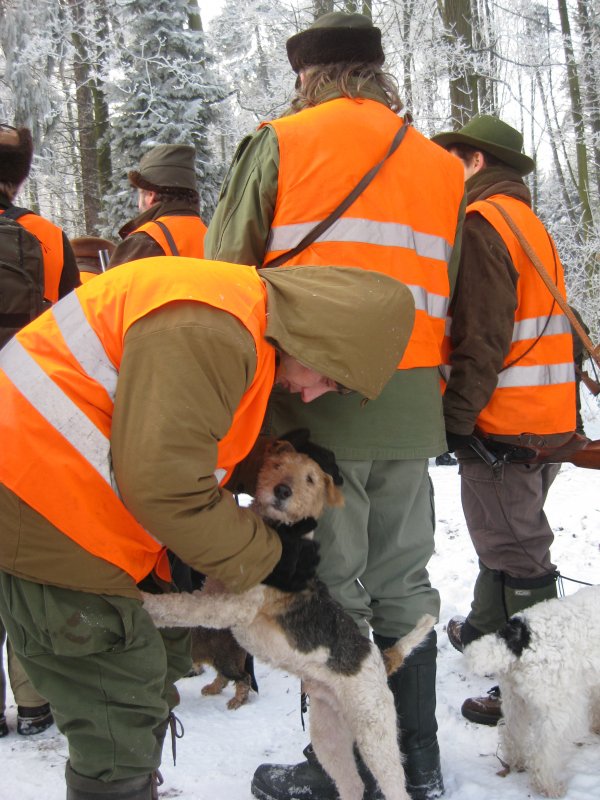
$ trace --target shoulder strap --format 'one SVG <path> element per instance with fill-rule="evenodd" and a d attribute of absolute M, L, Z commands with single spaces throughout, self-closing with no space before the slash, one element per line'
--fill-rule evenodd
<path fill-rule="evenodd" d="M 271 261 L 264 265 L 264 267 L 276 267 L 280 265 L 301 252 L 313 242 L 326 230 L 348 209 L 371 182 L 386 161 L 398 148 L 410 126 L 410 122 L 406 119 L 395 135 L 386 156 L 368 171 L 354 188 L 326 218 L 320 222 L 293 248 L 280 255 Z"/>
<path fill-rule="evenodd" d="M 515 222 L 505 209 L 499 204 L 491 200 L 483 200 L 494 207 L 502 216 L 521 245 L 545 284 L 561 308 L 580 337 L 590 355 L 600 368 L 600 346 L 595 346 L 573 313 L 566 301 L 562 296 L 533 249 Z M 552 248 L 555 245 L 551 242 Z"/>
<path fill-rule="evenodd" d="M 173 237 L 170 231 L 166 225 L 160 220 L 154 220 L 154 224 L 155 224 L 160 228 L 164 235 L 171 250 L 170 255 L 176 256 L 180 255 L 177 247 Z"/>
<path fill-rule="evenodd" d="M 5 210 L 1 216 L 16 221 L 21 217 L 29 214 L 34 213 L 27 209 L 12 205 Z"/>

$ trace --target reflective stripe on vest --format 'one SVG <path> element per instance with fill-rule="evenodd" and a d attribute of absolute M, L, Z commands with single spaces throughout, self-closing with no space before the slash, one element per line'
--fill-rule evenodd
<path fill-rule="evenodd" d="M 141 226 L 132 233 L 143 232 L 152 238 L 161 248 L 166 255 L 172 255 L 171 248 L 164 233 L 156 223 L 159 221 L 167 227 L 176 245 L 179 256 L 202 259 L 204 255 L 204 239 L 207 228 L 202 221 L 199 216 L 185 215 L 180 216 L 174 215 L 164 215 Z"/>
<path fill-rule="evenodd" d="M 519 277 L 517 284 L 517 306 L 510 350 L 504 360 L 505 368 L 499 373 L 497 388 L 477 419 L 478 428 L 491 434 L 517 435 L 524 433 L 550 434 L 571 431 L 575 426 L 575 380 L 571 329 L 568 321 L 500 213 L 488 203 L 480 201 L 467 206 L 467 213 L 479 212 L 502 237 Z M 503 206 L 516 223 L 550 275 L 554 278 L 561 294 L 566 297 L 563 269 L 553 244 L 541 222 L 524 202 L 502 195 L 489 198 Z"/>
<path fill-rule="evenodd" d="M 339 264 L 380 271 L 405 283 L 412 292 L 416 307 L 415 327 L 399 368 L 438 366 L 441 362 L 440 352 L 449 297 L 448 263 L 452 254 L 460 206 L 464 192 L 464 177 L 460 163 L 411 128 L 398 149 L 383 166 L 372 182 L 337 221 L 302 252 L 283 264 L 282 268 L 299 264 L 322 265 Z M 399 125 L 399 118 L 383 104 L 372 100 L 339 98 L 268 123 L 277 135 L 279 147 L 278 195 L 264 264 L 293 247 L 351 191 L 366 172 L 385 155 Z"/>
<path fill-rule="evenodd" d="M 136 582 L 164 562 L 162 544 L 140 526 L 121 501 L 113 479 L 110 456 L 110 427 L 125 334 L 138 319 L 167 304 L 181 299 L 211 305 L 237 317 L 253 337 L 257 358 L 256 373 L 234 414 L 230 429 L 217 445 L 218 454 L 214 474 L 221 483 L 248 452 L 258 436 L 274 378 L 275 350 L 263 338 L 266 321 L 266 290 L 254 268 L 176 257 L 165 272 L 164 257 L 131 262 L 76 290 L 26 327 L 0 352 L 0 389 L 4 408 L 0 420 L 0 480 L 19 497 L 86 550 L 128 572 Z"/>

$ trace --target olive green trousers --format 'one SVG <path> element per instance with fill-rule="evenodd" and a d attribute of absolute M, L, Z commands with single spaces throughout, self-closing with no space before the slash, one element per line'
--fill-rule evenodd
<path fill-rule="evenodd" d="M 34 583 L 0 572 L 0 614 L 12 645 L 34 687 L 49 701 L 58 728 L 67 737 L 71 769 L 83 776 L 108 782 L 149 774 L 160 765 L 165 721 L 179 698 L 174 682 L 191 669 L 189 633 L 186 629 L 157 630 L 140 601 L 124 597 L 92 594 Z"/>

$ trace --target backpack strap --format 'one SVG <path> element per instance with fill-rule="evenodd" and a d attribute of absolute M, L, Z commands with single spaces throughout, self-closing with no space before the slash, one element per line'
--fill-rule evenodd
<path fill-rule="evenodd" d="M 174 239 L 170 231 L 166 225 L 160 220 L 153 220 L 154 224 L 158 226 L 161 230 L 164 235 L 171 250 L 171 255 L 176 256 L 180 255 Z"/>
<path fill-rule="evenodd" d="M 5 218 L 11 219 L 16 222 L 21 217 L 33 213 L 28 209 L 22 207 L 18 207 L 11 204 L 2 214 Z"/>

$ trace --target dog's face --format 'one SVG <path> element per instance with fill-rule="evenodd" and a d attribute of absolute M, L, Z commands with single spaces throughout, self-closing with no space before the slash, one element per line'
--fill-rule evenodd
<path fill-rule="evenodd" d="M 258 475 L 256 493 L 252 508 L 265 519 L 286 524 L 293 524 L 307 517 L 319 518 L 326 506 L 342 506 L 344 502 L 343 495 L 329 474 L 325 473 L 317 463 L 306 455 L 296 452 L 292 445 L 284 441 L 276 441 L 267 449 L 264 462 Z"/>

